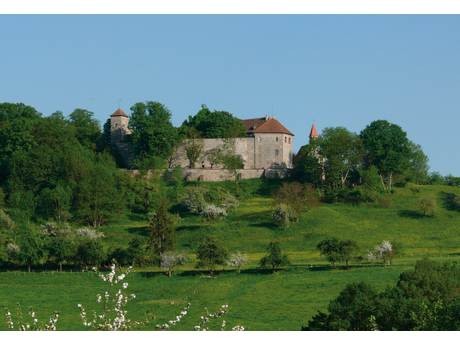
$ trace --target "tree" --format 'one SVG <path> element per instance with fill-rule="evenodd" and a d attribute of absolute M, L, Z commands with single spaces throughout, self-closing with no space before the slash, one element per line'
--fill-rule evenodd
<path fill-rule="evenodd" d="M 211 111 L 203 104 L 201 108 L 195 116 L 191 116 L 181 125 L 181 131 L 185 133 L 198 133 L 199 136 L 203 138 L 227 138 L 244 137 L 246 134 L 246 130 L 241 120 L 238 119 L 228 112 L 224 111 Z"/>
<path fill-rule="evenodd" d="M 197 261 L 197 267 L 207 267 L 211 275 L 215 269 L 215 265 L 221 265 L 225 264 L 228 254 L 226 249 L 212 237 L 206 236 L 201 242 L 196 251 Z"/>
<path fill-rule="evenodd" d="M 326 257 L 329 262 L 331 262 L 334 267 L 336 266 L 336 262 L 340 261 L 341 259 L 340 246 L 340 242 L 338 239 L 334 238 L 329 238 L 331 239 L 326 239 L 318 243 L 317 248 L 320 252 L 321 255 Z"/>
<path fill-rule="evenodd" d="M 260 266 L 264 268 L 268 266 L 274 271 L 278 268 L 289 264 L 289 260 L 287 256 L 282 251 L 279 242 L 275 242 L 271 241 L 267 248 L 267 255 L 263 257 L 260 261 Z"/>
<path fill-rule="evenodd" d="M 105 254 L 101 242 L 97 240 L 84 240 L 78 244 L 75 256 L 75 260 L 82 266 L 88 267 L 89 266 L 96 266 L 103 262 L 105 258 Z"/>
<path fill-rule="evenodd" d="M 382 260 L 382 261 L 384 265 L 388 264 L 391 265 L 393 257 L 394 257 L 397 251 L 396 250 L 395 246 L 390 241 L 384 240 L 379 244 L 375 246 L 373 250 L 369 251 L 368 255 L 368 259 L 372 261 L 373 260 Z"/>
<path fill-rule="evenodd" d="M 378 294 L 373 287 L 363 282 L 348 284 L 341 292 L 337 298 L 329 303 L 328 309 L 328 313 L 319 312 L 309 321 L 308 326 L 302 328 L 302 330 L 314 331 L 325 330 L 341 331 L 345 330 L 360 331 L 364 331 L 375 330 L 375 318 L 377 307 Z"/>
<path fill-rule="evenodd" d="M 343 263 L 344 261 L 347 269 L 349 266 L 349 262 L 352 258 L 358 248 L 358 246 L 356 242 L 352 240 L 344 240 L 339 242 L 340 258 Z"/>
<path fill-rule="evenodd" d="M 278 205 L 280 204 L 284 204 L 291 208 L 297 217 L 304 211 L 317 206 L 318 202 L 318 196 L 314 189 L 311 185 L 304 185 L 298 182 L 283 182 L 273 195 L 274 202 Z"/>
<path fill-rule="evenodd" d="M 234 267 L 236 267 L 238 273 L 240 273 L 241 269 L 241 267 L 247 263 L 248 261 L 248 259 L 246 255 L 241 253 L 242 252 L 238 252 L 231 254 L 227 262 L 228 265 Z"/>
<path fill-rule="evenodd" d="M 186 261 L 186 257 L 183 255 L 177 253 L 171 252 L 161 253 L 161 262 L 160 266 L 164 269 L 166 270 L 168 277 L 171 277 L 175 269 L 178 265 L 183 265 Z"/>
<path fill-rule="evenodd" d="M 322 161 L 318 153 L 318 149 L 319 151 L 317 140 L 315 140 L 308 145 L 302 146 L 298 153 L 294 156 L 293 161 L 293 166 L 292 176 L 295 180 L 304 183 L 309 183 L 316 187 L 321 186 L 323 182 L 324 171 L 323 170 Z"/>
<path fill-rule="evenodd" d="M 132 131 L 131 138 L 136 158 L 139 165 L 142 160 L 150 159 L 148 157 L 156 157 L 162 159 L 167 159 L 171 154 L 179 138 L 177 130 L 171 123 L 171 112 L 162 104 L 158 102 L 147 102 L 145 103 L 136 103 L 131 108 L 132 114 L 130 119 L 129 126 Z"/>
<path fill-rule="evenodd" d="M 320 312 L 313 317 L 303 329 L 312 331 L 325 330 L 400 330 L 404 331 L 415 330 L 459 330 L 458 316 L 459 308 L 458 289 L 460 285 L 460 273 L 459 266 L 455 263 L 441 263 L 428 260 L 421 260 L 416 263 L 414 270 L 402 272 L 395 286 L 388 288 L 381 292 L 377 292 L 372 286 L 362 282 L 347 285 L 335 299 L 330 302 L 326 313 Z"/>
<path fill-rule="evenodd" d="M 48 217 L 53 217 L 56 221 L 60 222 L 68 220 L 70 217 L 70 213 L 72 193 L 72 189 L 68 186 L 62 184 L 58 184 L 55 188 L 45 188 L 40 192 L 39 199 L 39 203 L 42 214 Z"/>
<path fill-rule="evenodd" d="M 76 136 L 81 145 L 88 148 L 92 149 L 96 149 L 96 145 L 99 138 L 101 134 L 99 122 L 94 118 L 94 113 L 85 109 L 76 108 L 69 116 L 70 122 L 75 129 Z"/>
<path fill-rule="evenodd" d="M 118 172 L 115 167 L 113 161 L 110 161 L 106 155 L 99 155 L 95 162 L 91 163 L 86 173 L 81 178 L 77 187 L 76 204 L 76 211 L 79 217 L 90 224 L 94 227 L 99 227 L 121 210 L 123 206 L 120 199 L 120 193 L 116 184 Z"/>
<path fill-rule="evenodd" d="M 18 256 L 19 262 L 23 265 L 27 266 L 29 272 L 31 272 L 31 266 L 40 264 L 45 255 L 43 241 L 41 237 L 37 234 L 31 231 L 26 230 L 22 229 L 19 236 L 19 240 L 18 245 L 20 250 Z"/>
<path fill-rule="evenodd" d="M 394 174 L 401 173 L 406 169 L 409 163 L 410 146 L 406 134 L 399 126 L 384 120 L 379 120 L 373 122 L 364 129 L 360 135 L 365 151 L 365 160 L 368 166 L 372 165 L 376 166 L 380 174 L 382 186 L 387 190 L 391 192 Z"/>
<path fill-rule="evenodd" d="M 409 141 L 409 158 L 408 167 L 404 173 L 407 179 L 417 184 L 427 183 L 429 179 L 429 175 L 428 173 L 429 167 L 428 162 L 428 158 L 421 148 L 421 146 Z"/>
<path fill-rule="evenodd" d="M 334 188 L 341 187 L 345 187 L 352 171 L 358 170 L 362 162 L 363 156 L 363 151 L 361 139 L 355 134 L 342 127 L 331 127 L 323 130 L 321 137 L 318 138 L 319 152 L 319 156 L 324 159 L 325 178 L 327 183 Z"/>
<path fill-rule="evenodd" d="M 203 150 L 203 141 L 200 139 L 187 139 L 185 143 L 185 148 L 186 156 L 189 161 L 189 168 L 195 168 L 195 164 L 201 155 Z"/>
<path fill-rule="evenodd" d="M 47 249 L 48 255 L 51 260 L 58 265 L 60 271 L 62 272 L 62 265 L 67 262 L 71 261 L 76 255 L 76 247 L 75 242 L 71 239 L 67 237 L 63 236 L 56 236 L 49 239 Z"/>
<path fill-rule="evenodd" d="M 152 250 L 155 255 L 159 256 L 165 252 L 173 249 L 175 244 L 175 220 L 173 216 L 168 212 L 168 207 L 166 199 L 162 199 L 159 204 L 157 208 L 152 214 L 149 221 L 150 237 L 150 245 Z"/>
<path fill-rule="evenodd" d="M 238 171 L 239 169 L 243 169 L 244 165 L 244 162 L 241 156 L 231 153 L 222 153 L 220 159 L 221 162 L 223 166 L 226 170 L 230 171 L 233 176 L 235 181 L 238 181 Z"/>

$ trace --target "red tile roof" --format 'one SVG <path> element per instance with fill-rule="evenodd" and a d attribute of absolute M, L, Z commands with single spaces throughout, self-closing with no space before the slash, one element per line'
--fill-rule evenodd
<path fill-rule="evenodd" d="M 319 136 L 318 132 L 316 128 L 315 124 L 313 124 L 310 131 L 309 138 L 318 138 Z"/>
<path fill-rule="evenodd" d="M 257 133 L 281 133 L 290 135 L 294 136 L 294 134 L 292 133 L 277 120 L 273 117 L 261 117 L 263 118 L 246 119 L 242 121 L 247 130 L 248 134 Z"/>
<path fill-rule="evenodd" d="M 121 116 L 128 117 L 124 111 L 120 108 L 119 108 L 110 116 Z"/>

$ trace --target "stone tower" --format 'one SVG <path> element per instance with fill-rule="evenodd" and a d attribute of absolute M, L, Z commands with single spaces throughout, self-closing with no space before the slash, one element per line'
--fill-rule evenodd
<path fill-rule="evenodd" d="M 129 118 L 126 114 L 122 109 L 118 108 L 110 117 L 111 131 L 111 142 L 112 148 L 117 155 L 117 159 L 120 165 L 126 168 L 130 168 L 133 157 L 132 151 L 127 138 L 131 133 L 131 131 L 128 126 L 129 124 Z"/>
<path fill-rule="evenodd" d="M 110 116 L 111 130 L 111 139 L 112 143 L 117 143 L 122 142 L 125 136 L 131 134 L 131 132 L 128 127 L 129 119 L 125 112 L 119 108 Z"/>

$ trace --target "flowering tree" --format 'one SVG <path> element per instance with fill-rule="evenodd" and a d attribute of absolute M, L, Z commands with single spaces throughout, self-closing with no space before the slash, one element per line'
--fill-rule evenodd
<path fill-rule="evenodd" d="M 18 303 L 16 310 L 15 317 L 7 308 L 5 312 L 5 317 L 7 328 L 11 330 L 28 331 L 55 331 L 59 318 L 59 313 L 55 312 L 50 316 L 48 321 L 44 322 L 39 321 L 38 317 L 36 313 L 32 308 L 24 315 L 21 307 Z"/>
<path fill-rule="evenodd" d="M 246 255 L 241 253 L 242 252 L 237 252 L 232 254 L 231 254 L 227 262 L 228 265 L 237 268 L 237 272 L 240 273 L 241 269 L 241 267 L 247 263 L 248 261 L 248 259 Z"/>
<path fill-rule="evenodd" d="M 394 247 L 391 242 L 385 240 L 376 246 L 375 246 L 373 250 L 369 251 L 368 256 L 368 260 L 373 261 L 378 260 L 382 260 L 384 264 L 384 265 L 389 264 L 390 266 L 392 262 L 392 258 L 393 258 L 395 254 L 395 250 Z"/>
<path fill-rule="evenodd" d="M 161 261 L 161 268 L 165 269 L 167 273 L 168 277 L 171 277 L 173 273 L 175 268 L 179 265 L 183 265 L 186 261 L 186 257 L 184 255 L 172 252 L 165 252 L 167 253 L 162 253 L 160 257 Z"/>
<path fill-rule="evenodd" d="M 106 330 L 110 331 L 125 330 L 130 330 L 133 326 L 142 324 L 141 322 L 129 320 L 127 313 L 127 306 L 128 302 L 136 298 L 135 294 L 127 294 L 128 283 L 123 281 L 133 268 L 129 267 L 125 272 L 118 271 L 113 263 L 110 268 L 110 272 L 106 274 L 100 273 L 98 275 L 100 279 L 108 284 L 107 290 L 102 294 L 96 295 L 96 301 L 101 307 L 101 311 L 92 311 L 92 317 L 90 320 L 85 309 L 81 304 L 76 305 L 80 311 L 80 315 L 83 325 L 94 330 Z"/>

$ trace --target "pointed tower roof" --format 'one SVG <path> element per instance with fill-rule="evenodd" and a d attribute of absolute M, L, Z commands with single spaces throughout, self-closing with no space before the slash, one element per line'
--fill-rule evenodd
<path fill-rule="evenodd" d="M 124 111 L 120 108 L 119 108 L 110 116 L 114 117 L 112 116 L 119 116 L 128 117 Z"/>
<path fill-rule="evenodd" d="M 319 137 L 319 136 L 318 132 L 314 123 L 313 124 L 310 131 L 309 138 L 311 139 L 315 139 Z"/>

